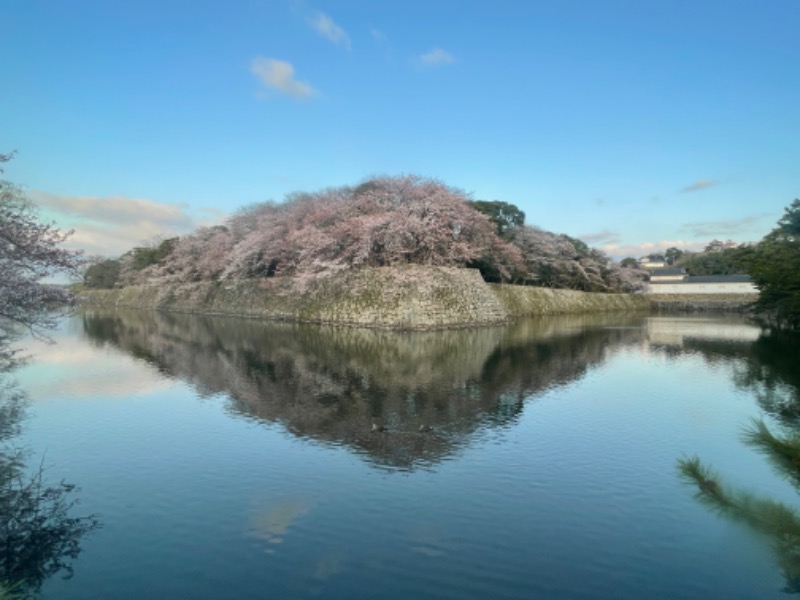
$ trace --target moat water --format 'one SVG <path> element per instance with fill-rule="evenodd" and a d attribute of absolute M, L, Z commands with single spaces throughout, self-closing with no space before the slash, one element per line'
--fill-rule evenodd
<path fill-rule="evenodd" d="M 26 470 L 45 465 L 45 480 L 75 483 L 73 516 L 95 514 L 102 527 L 83 536 L 70 579 L 62 571 L 44 580 L 39 592 L 43 598 L 497 598 L 771 598 L 798 588 L 795 576 L 772 536 L 695 498 L 698 490 L 679 476 L 678 460 L 695 455 L 718 472 L 725 487 L 800 508 L 798 491 L 765 455 L 743 441 L 742 431 L 758 418 L 777 434 L 795 431 L 800 413 L 800 345 L 762 335 L 757 326 L 732 318 L 611 315 L 530 319 L 501 327 L 429 333 L 395 333 L 149 312 L 89 311 L 64 319 L 51 344 L 26 340 L 30 361 L 5 377 L 24 400 L 19 410 L 1 412 L 3 445 L 26 449 Z"/>

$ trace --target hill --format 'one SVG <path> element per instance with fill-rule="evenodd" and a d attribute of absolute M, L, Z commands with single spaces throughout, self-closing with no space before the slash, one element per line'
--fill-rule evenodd
<path fill-rule="evenodd" d="M 292 277 L 296 286 L 360 268 L 411 265 L 478 268 L 485 281 L 602 292 L 631 292 L 642 288 L 643 272 L 616 264 L 603 253 L 574 238 L 524 225 L 524 213 L 504 202 L 474 201 L 465 193 L 435 180 L 415 176 L 375 177 L 357 185 L 325 189 L 316 193 L 292 193 L 281 203 L 262 203 L 240 209 L 222 225 L 198 230 L 194 234 L 135 249 L 118 258 L 98 262 L 87 269 L 85 280 L 87 287 L 108 288 L 136 285 Z"/>

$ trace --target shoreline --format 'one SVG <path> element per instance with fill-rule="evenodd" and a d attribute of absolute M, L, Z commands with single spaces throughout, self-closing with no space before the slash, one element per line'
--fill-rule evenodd
<path fill-rule="evenodd" d="M 412 265 L 401 267 L 380 267 L 342 273 L 334 277 L 307 282 L 286 278 L 132 286 L 108 290 L 82 289 L 75 293 L 80 304 L 211 315 L 228 315 L 287 322 L 329 324 L 351 327 L 394 330 L 423 330 L 453 329 L 503 324 L 526 316 L 612 312 L 708 312 L 749 314 L 756 295 L 658 295 L 587 292 L 572 290 L 485 283 L 477 270 L 445 267 L 426 267 Z"/>

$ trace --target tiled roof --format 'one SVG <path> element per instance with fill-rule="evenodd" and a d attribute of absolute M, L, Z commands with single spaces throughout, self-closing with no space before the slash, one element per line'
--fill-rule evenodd
<path fill-rule="evenodd" d="M 651 275 L 656 276 L 670 276 L 685 275 L 685 269 L 681 268 L 659 268 L 650 270 Z"/>

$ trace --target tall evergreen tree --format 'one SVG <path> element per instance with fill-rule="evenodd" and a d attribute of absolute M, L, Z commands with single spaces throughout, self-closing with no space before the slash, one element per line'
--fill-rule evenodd
<path fill-rule="evenodd" d="M 776 228 L 771 231 L 757 246 L 749 268 L 749 272 L 760 291 L 759 305 L 763 313 L 772 323 L 792 329 L 800 329 L 800 199 L 795 199 L 786 209 Z"/>

